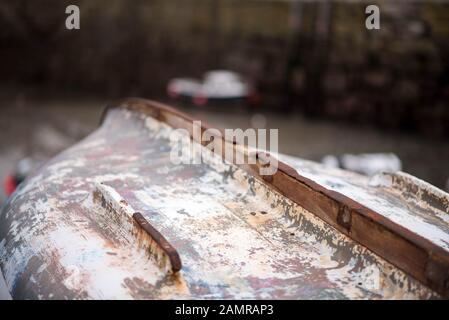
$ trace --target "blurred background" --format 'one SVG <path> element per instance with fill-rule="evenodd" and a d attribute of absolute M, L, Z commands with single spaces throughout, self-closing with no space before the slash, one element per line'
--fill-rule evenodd
<path fill-rule="evenodd" d="M 21 159 L 32 158 L 34 163 L 44 161 L 82 138 L 98 126 L 101 113 L 107 102 L 120 97 L 137 96 L 167 102 L 214 125 L 224 128 L 266 127 L 279 129 L 279 152 L 319 161 L 329 154 L 338 159 L 344 154 L 379 153 L 393 153 L 401 160 L 402 169 L 443 189 L 448 188 L 449 168 L 449 2 L 434 0 L 423 1 L 291 0 L 72 0 L 0 0 L 0 175 L 2 183 L 15 172 Z M 234 101 L 173 99 L 177 94 L 167 94 L 167 86 L 177 77 L 200 79 L 210 70 L 230 70 L 235 72 L 252 87 L 251 104 L 246 99 Z M 380 30 L 366 30 L 365 25 L 365 8 L 369 3 L 380 7 Z M 65 8 L 71 4 L 78 5 L 81 11 L 81 30 L 67 30 Z"/>

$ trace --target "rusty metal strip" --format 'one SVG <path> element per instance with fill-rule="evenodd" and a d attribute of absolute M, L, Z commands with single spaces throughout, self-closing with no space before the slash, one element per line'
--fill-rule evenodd
<path fill-rule="evenodd" d="M 425 285 L 446 297 L 449 297 L 449 255 L 444 249 L 398 224 L 369 208 L 338 192 L 330 190 L 301 175 L 293 168 L 278 160 L 278 172 L 271 176 L 261 176 L 258 169 L 260 164 L 252 165 L 237 165 L 272 187 L 288 198 L 300 205 L 357 242 L 368 248 L 386 260 L 415 278 Z M 106 108 L 124 108 L 146 114 L 173 127 L 186 129 L 192 134 L 192 123 L 194 119 L 177 110 L 157 102 L 136 98 L 129 98 L 110 105 Z M 202 122 L 201 132 L 213 127 Z M 223 137 L 223 142 L 233 143 L 233 148 L 243 148 L 232 141 L 226 141 Z M 270 155 L 258 152 L 257 157 L 265 157 Z"/>
<path fill-rule="evenodd" d="M 162 250 L 163 255 L 167 257 L 170 264 L 170 268 L 173 273 L 179 272 L 182 266 L 180 256 L 176 250 L 164 237 L 158 230 L 154 228 L 140 212 L 135 212 L 133 208 L 128 203 L 114 188 L 103 183 L 96 183 L 96 189 L 94 192 L 94 199 L 98 199 L 102 207 L 108 212 L 113 212 L 117 213 L 119 217 L 125 219 L 126 222 L 131 222 L 138 231 L 132 233 L 136 238 L 142 232 L 144 236 L 143 242 L 137 241 L 140 243 L 152 253 L 157 258 L 159 255 L 150 248 L 155 247 L 150 243 L 153 243 L 157 246 L 157 251 Z M 111 216 L 105 216 L 105 222 L 110 220 Z M 117 217 L 111 220 L 116 221 Z"/>
<path fill-rule="evenodd" d="M 260 177 L 280 192 L 340 231 L 371 250 L 426 285 L 444 296 L 449 298 L 449 255 L 444 249 L 376 212 L 338 192 L 329 190 L 313 181 L 298 174 L 296 170 L 283 163 L 279 162 L 278 172 L 270 178 L 270 183 L 264 177 Z M 257 175 L 257 170 L 253 169 L 252 174 Z M 259 157 L 266 156 L 260 154 Z M 430 266 L 439 266 L 434 268 Z"/>
<path fill-rule="evenodd" d="M 171 264 L 173 274 L 181 270 L 182 266 L 181 260 L 179 255 L 175 248 L 165 239 L 163 235 L 150 224 L 141 213 L 137 212 L 133 213 L 133 218 L 140 227 L 158 244 L 168 257 Z"/>

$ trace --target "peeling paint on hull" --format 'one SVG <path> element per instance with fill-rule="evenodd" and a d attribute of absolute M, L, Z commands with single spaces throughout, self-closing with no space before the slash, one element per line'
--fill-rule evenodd
<path fill-rule="evenodd" d="M 173 165 L 169 159 L 171 147 L 169 136 L 173 130 L 155 109 L 145 112 L 123 108 L 109 110 L 102 126 L 88 137 L 50 161 L 26 180 L 8 201 L 0 215 L 0 265 L 13 299 L 217 299 L 419 299 L 440 298 L 438 293 L 325 221 L 244 169 L 224 162 L 213 153 L 207 154 L 200 165 Z M 171 273 L 172 263 L 160 246 L 142 234 L 131 218 L 138 211 L 176 250 L 182 261 L 182 269 Z M 317 173 L 316 164 L 298 163 L 300 172 L 326 185 L 326 170 Z M 367 188 L 363 182 L 347 194 L 362 201 L 376 197 L 376 191 Z M 342 181 L 360 181 L 351 176 L 340 173 Z M 402 202 L 393 203 L 400 210 L 407 211 Z M 358 189 L 371 190 L 367 196 Z M 335 174 L 327 177 L 335 183 Z M 445 224 L 436 229 L 445 231 Z M 442 235 L 435 242 L 446 240 Z"/>

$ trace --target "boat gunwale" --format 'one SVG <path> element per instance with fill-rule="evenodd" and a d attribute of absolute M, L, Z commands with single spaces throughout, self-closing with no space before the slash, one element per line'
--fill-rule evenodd
<path fill-rule="evenodd" d="M 250 165 L 234 164 L 271 187 L 353 240 L 367 248 L 395 266 L 443 296 L 449 299 L 449 252 L 431 241 L 411 230 L 399 224 L 370 208 L 337 191 L 328 189 L 312 180 L 299 174 L 297 170 L 278 159 L 278 170 L 273 176 L 264 176 L 259 173 L 260 164 Z M 143 113 L 174 128 L 190 129 L 187 125 L 181 128 L 179 120 L 183 120 L 192 123 L 196 120 L 182 112 L 164 104 L 155 101 L 138 98 L 125 98 L 107 105 L 103 113 L 100 124 L 104 123 L 109 110 L 120 108 Z M 233 141 L 226 141 L 224 133 L 221 142 L 233 145 L 234 150 L 238 149 L 250 153 L 248 148 Z M 211 129 L 223 131 L 208 124 L 201 120 L 201 134 L 206 130 Z M 267 152 L 257 152 L 257 157 L 265 157 L 270 156 Z"/>

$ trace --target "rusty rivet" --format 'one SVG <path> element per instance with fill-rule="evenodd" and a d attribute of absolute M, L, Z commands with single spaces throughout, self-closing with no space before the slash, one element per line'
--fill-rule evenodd
<path fill-rule="evenodd" d="M 344 228 L 349 232 L 351 227 L 351 222 L 352 218 L 351 213 L 348 207 L 347 206 L 344 206 L 340 207 L 337 218 L 337 223 Z"/>

